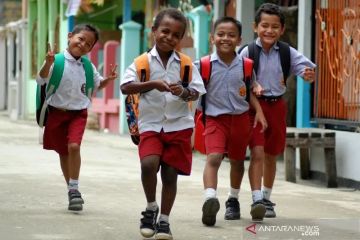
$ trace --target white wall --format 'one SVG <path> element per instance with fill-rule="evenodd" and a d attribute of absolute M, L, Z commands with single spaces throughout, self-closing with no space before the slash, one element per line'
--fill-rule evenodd
<path fill-rule="evenodd" d="M 353 133 L 340 131 L 336 131 L 336 155 L 337 173 L 338 177 L 340 177 L 357 181 L 360 181 L 360 133 Z M 312 148 L 310 156 L 310 160 L 311 170 L 321 172 L 325 172 L 324 151 L 320 148 Z"/>

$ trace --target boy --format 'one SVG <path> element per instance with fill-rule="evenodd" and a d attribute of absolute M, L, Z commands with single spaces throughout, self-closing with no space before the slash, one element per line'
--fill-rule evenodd
<path fill-rule="evenodd" d="M 205 192 L 205 201 L 202 208 L 202 223 L 208 226 L 213 226 L 216 221 L 216 215 L 220 207 L 216 194 L 218 170 L 225 155 L 229 156 L 230 162 L 230 190 L 228 198 L 225 204 L 226 208 L 225 219 L 228 220 L 240 219 L 240 208 L 238 200 L 238 196 L 244 171 L 244 161 L 251 130 L 250 122 L 248 112 L 249 108 L 249 104 L 257 110 L 256 114 L 255 125 L 262 129 L 266 129 L 266 121 L 256 97 L 250 92 L 250 102 L 246 102 L 246 88 L 244 80 L 243 65 L 243 59 L 238 56 L 235 51 L 236 47 L 240 44 L 242 27 L 240 22 L 230 17 L 224 17 L 217 20 L 214 24 L 214 29 L 211 37 L 211 41 L 216 47 L 216 52 L 212 53 L 210 58 L 211 64 L 211 76 L 207 86 L 207 91 L 205 105 L 206 122 L 204 131 L 205 139 L 205 145 L 207 157 L 203 175 L 203 180 Z M 252 209 L 252 214 L 258 215 L 261 211 L 265 212 L 265 207 Z"/>
<path fill-rule="evenodd" d="M 87 24 L 75 26 L 72 32 L 68 33 L 68 46 L 64 53 L 65 62 L 63 74 L 60 83 L 56 92 L 47 99 L 49 113 L 45 128 L 43 139 L 43 149 L 56 151 L 59 155 L 62 172 L 68 187 L 68 199 L 69 201 L 68 210 L 82 211 L 84 202 L 78 189 L 81 160 L 80 151 L 80 147 L 86 124 L 87 118 L 87 109 L 90 105 L 91 101 L 85 90 L 85 72 L 81 57 L 89 53 L 99 38 L 98 30 L 92 26 Z M 45 61 L 36 79 L 37 83 L 41 85 L 48 83 L 52 75 L 53 68 L 55 57 L 55 53 L 48 43 L 48 50 Z M 117 78 L 116 67 L 115 65 L 107 79 L 103 79 L 97 71 L 94 65 L 92 65 L 94 76 L 94 86 L 100 89 L 104 88 L 109 82 Z"/>
<path fill-rule="evenodd" d="M 266 207 L 265 217 L 275 217 L 274 204 L 270 200 L 270 196 L 274 182 L 276 171 L 276 159 L 279 154 L 283 153 L 285 145 L 286 135 L 286 104 L 282 96 L 286 90 L 285 81 L 280 60 L 278 41 L 285 29 L 285 18 L 278 5 L 268 3 L 264 3 L 258 10 L 255 17 L 254 30 L 259 37 L 254 41 L 260 49 L 259 60 L 259 64 L 257 72 L 257 81 L 261 86 L 263 90 L 257 96 L 266 118 L 268 122 L 268 127 L 265 132 L 261 132 L 259 127 L 255 128 L 250 142 L 251 158 L 249 172 L 249 177 L 252 191 L 252 195 L 254 203 L 262 202 Z M 315 73 L 314 68 L 317 66 L 309 60 L 295 49 L 290 46 L 290 73 L 300 76 L 311 83 L 314 79 Z M 240 55 L 245 57 L 249 55 L 248 46 L 241 51 Z M 260 190 L 261 186 L 262 177 L 263 175 L 263 184 L 262 191 Z"/>
<path fill-rule="evenodd" d="M 160 11 L 154 21 L 152 31 L 156 45 L 147 53 L 151 72 L 149 81 L 141 82 L 137 76 L 134 63 L 127 68 L 121 83 L 121 90 L 123 94 L 141 93 L 139 104 L 139 122 L 140 142 L 138 147 L 141 166 L 141 178 L 147 202 L 147 206 L 140 221 L 140 233 L 147 238 L 152 237 L 155 233 L 155 239 L 172 239 L 169 223 L 169 215 L 176 197 L 178 174 L 189 175 L 191 170 L 192 156 L 191 140 L 194 124 L 194 120 L 187 102 L 196 100 L 200 94 L 206 93 L 199 73 L 194 66 L 192 70 L 192 79 L 187 87 L 181 86 L 180 73 L 180 59 L 175 49 L 183 37 L 186 29 L 186 19 L 181 12 L 175 9 L 170 8 Z M 157 172 L 160 168 L 162 182 L 161 207 L 161 212 L 158 222 L 157 217 L 159 209 L 156 199 Z"/>

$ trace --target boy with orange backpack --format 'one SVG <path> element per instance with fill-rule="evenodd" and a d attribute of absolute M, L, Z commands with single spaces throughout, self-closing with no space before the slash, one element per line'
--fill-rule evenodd
<path fill-rule="evenodd" d="M 267 124 L 260 106 L 256 98 L 249 89 L 249 86 L 254 84 L 253 78 L 247 79 L 248 83 L 244 82 L 244 75 L 243 62 L 247 60 L 241 58 L 236 54 L 235 50 L 241 41 L 241 33 L 242 27 L 240 22 L 231 17 L 224 17 L 219 19 L 215 22 L 211 40 L 216 47 L 216 51 L 210 55 L 210 60 L 211 66 L 210 75 L 206 85 L 207 92 L 202 99 L 202 112 L 205 116 L 205 128 L 204 133 L 207 158 L 206 164 L 204 169 L 203 178 L 205 193 L 205 201 L 202 208 L 202 223 L 208 226 L 213 226 L 216 221 L 216 215 L 220 207 L 216 192 L 217 184 L 217 176 L 218 170 L 224 157 L 228 156 L 230 160 L 230 190 L 228 199 L 225 203 L 226 207 L 225 220 L 232 220 L 240 218 L 240 208 L 238 200 L 238 196 L 242 179 L 244 172 L 244 161 L 246 153 L 246 149 L 250 138 L 251 129 L 248 111 L 250 105 L 256 109 L 256 116 L 254 127 L 259 124 L 263 130 L 266 128 Z M 254 220 L 265 211 L 265 207 L 259 205 L 252 208 L 251 213 Z M 202 73 L 204 64 L 196 63 Z"/>
<path fill-rule="evenodd" d="M 191 137 L 194 125 L 194 120 L 188 102 L 196 100 L 199 96 L 206 92 L 198 70 L 191 63 L 187 67 L 189 75 L 182 74 L 182 60 L 190 57 L 174 51 L 183 37 L 186 29 L 186 19 L 182 13 L 176 9 L 168 8 L 159 12 L 154 21 L 152 31 L 155 41 L 155 45 L 146 55 L 149 66 L 149 71 L 141 71 L 137 74 L 138 69 L 136 65 L 137 60 L 129 66 L 124 75 L 120 87 L 123 94 L 131 95 L 140 93 L 138 104 L 138 123 L 140 138 L 138 148 L 141 165 L 141 178 L 147 202 L 146 210 L 141 213 L 143 216 L 140 221 L 140 232 L 146 239 L 155 235 L 155 239 L 172 239 L 169 221 L 169 215 L 175 200 L 177 189 L 177 174 L 189 175 L 191 171 L 192 159 Z M 157 171 L 161 170 L 162 188 L 160 216 L 158 220 L 159 207 L 156 200 Z M 188 81 L 180 78 L 181 74 L 188 78 Z"/>

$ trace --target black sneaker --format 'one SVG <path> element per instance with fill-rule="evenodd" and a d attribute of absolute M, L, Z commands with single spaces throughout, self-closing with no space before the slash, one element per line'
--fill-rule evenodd
<path fill-rule="evenodd" d="M 202 208 L 203 215 L 202 216 L 202 220 L 203 224 L 208 225 L 206 226 L 211 226 L 215 225 L 216 221 L 216 215 L 220 208 L 220 206 L 219 202 L 217 198 L 210 198 L 205 201 Z"/>
<path fill-rule="evenodd" d="M 140 232 L 143 237 L 148 238 L 152 237 L 155 233 L 157 217 L 158 215 L 159 210 L 158 207 L 155 211 L 149 210 L 147 209 L 141 213 L 143 216 L 144 217 L 140 219 Z"/>
<path fill-rule="evenodd" d="M 234 198 L 229 198 L 225 203 L 226 209 L 225 216 L 225 220 L 235 220 L 240 219 L 240 205 L 238 199 Z"/>
<path fill-rule="evenodd" d="M 81 194 L 78 190 L 74 189 L 70 189 L 72 190 L 69 190 L 68 195 L 69 203 L 68 210 L 75 211 L 81 211 L 83 208 L 84 201 L 81 196 Z"/>
<path fill-rule="evenodd" d="M 265 217 L 268 218 L 275 218 L 276 216 L 276 214 L 274 210 L 274 206 L 277 205 L 269 200 L 265 199 L 263 199 L 264 205 L 265 203 L 266 210 Z"/>
<path fill-rule="evenodd" d="M 255 222 L 262 222 L 264 218 L 266 210 L 266 208 L 262 200 L 261 200 L 254 202 L 251 206 L 251 211 L 250 213 L 252 217 L 252 221 Z"/>
<path fill-rule="evenodd" d="M 169 240 L 173 239 L 172 236 L 172 235 L 169 225 L 170 227 L 170 224 L 164 221 L 160 221 L 156 226 L 156 230 L 155 239 L 158 240 Z"/>

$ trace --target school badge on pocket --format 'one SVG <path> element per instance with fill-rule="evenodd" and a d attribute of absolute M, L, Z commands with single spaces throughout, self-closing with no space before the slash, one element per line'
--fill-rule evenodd
<path fill-rule="evenodd" d="M 239 90 L 239 95 L 243 97 L 246 96 L 246 86 L 242 86 Z"/>

